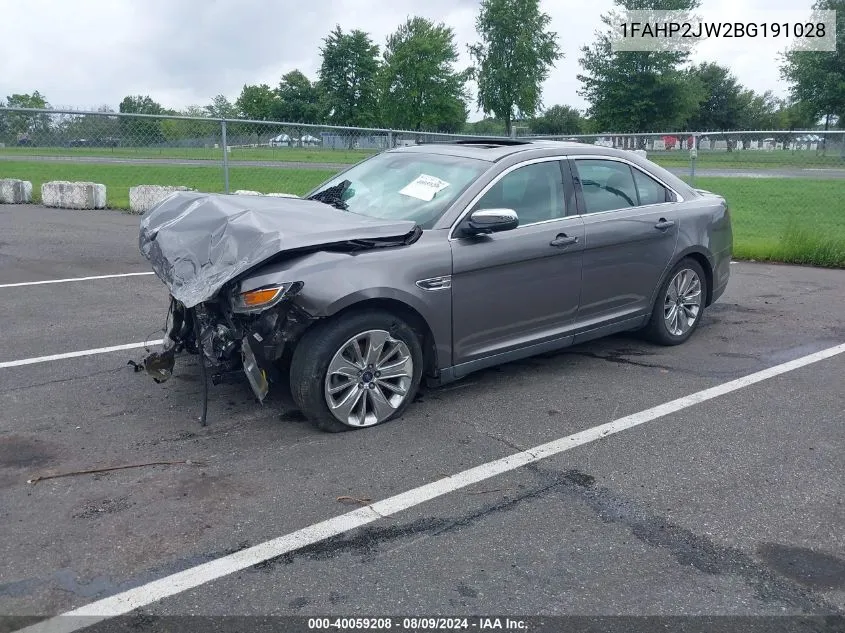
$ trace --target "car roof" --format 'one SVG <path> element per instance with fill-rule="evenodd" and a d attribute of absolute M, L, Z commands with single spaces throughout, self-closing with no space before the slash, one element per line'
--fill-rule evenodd
<path fill-rule="evenodd" d="M 425 143 L 411 146 L 405 146 L 388 150 L 392 152 L 442 154 L 458 156 L 496 162 L 508 156 L 520 153 L 530 153 L 539 155 L 555 153 L 563 155 L 576 154 L 597 154 L 630 158 L 633 152 L 573 141 L 562 141 L 539 139 L 529 139 L 487 138 L 480 137 L 471 139 L 463 139 L 454 141 Z"/>
<path fill-rule="evenodd" d="M 639 166 L 657 176 L 685 197 L 692 197 L 696 195 L 695 190 L 682 180 L 667 170 L 630 150 L 623 150 L 573 141 L 561 141 L 537 139 L 478 138 L 445 142 L 436 142 L 395 148 L 387 151 L 391 153 L 408 153 L 448 155 L 475 159 L 495 163 L 507 157 L 519 155 L 527 159 L 561 155 L 590 155 L 616 157 L 624 159 Z"/>

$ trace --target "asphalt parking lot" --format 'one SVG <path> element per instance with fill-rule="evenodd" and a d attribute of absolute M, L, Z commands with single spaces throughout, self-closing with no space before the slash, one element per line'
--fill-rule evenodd
<path fill-rule="evenodd" d="M 161 283 L 149 271 L 137 248 L 137 217 L 111 211 L 71 211 L 29 207 L 0 207 L 0 571 L 0 614 L 44 617 L 66 612 L 238 552 L 450 476 L 845 343 L 845 271 L 736 262 L 727 294 L 706 312 L 697 334 L 683 346 L 660 349 L 631 336 L 618 336 L 478 373 L 445 388 L 424 391 L 403 419 L 365 431 L 333 435 L 317 432 L 276 391 L 260 406 L 246 384 L 211 387 L 207 427 L 198 426 L 202 388 L 196 363 L 182 358 L 171 381 L 159 386 L 127 364 L 145 353 L 142 347 L 49 360 L 43 357 L 159 339 L 168 301 Z M 139 613 L 182 615 L 374 615 L 381 614 L 770 615 L 845 614 L 845 352 L 831 355 L 684 407 L 636 426 L 407 506 L 400 511 L 260 561 L 140 605 Z M 147 466 L 28 482 L 32 477 L 155 462 Z M 59 283 L 33 283 L 80 277 L 101 278 Z"/>

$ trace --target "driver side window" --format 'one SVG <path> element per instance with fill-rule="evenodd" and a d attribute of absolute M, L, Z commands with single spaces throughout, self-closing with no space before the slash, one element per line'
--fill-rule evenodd
<path fill-rule="evenodd" d="M 574 161 L 580 181 L 583 195 L 586 213 L 593 213 L 639 206 L 636 186 L 630 167 L 625 163 L 614 161 L 595 159 L 578 159 Z"/>
<path fill-rule="evenodd" d="M 484 195 L 472 210 L 506 208 L 516 212 L 521 226 L 562 218 L 566 213 L 561 168 L 558 160 L 549 160 L 520 167 L 500 178 Z"/>

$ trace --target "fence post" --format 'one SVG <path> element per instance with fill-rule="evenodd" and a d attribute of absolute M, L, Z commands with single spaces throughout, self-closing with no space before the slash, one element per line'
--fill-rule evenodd
<path fill-rule="evenodd" d="M 224 190 L 226 194 L 230 194 L 228 159 L 227 128 L 226 119 L 221 119 L 221 135 L 223 155 Z"/>
<path fill-rule="evenodd" d="M 698 139 L 697 134 L 694 133 L 691 135 L 692 139 L 692 146 L 689 151 L 690 151 L 690 185 L 694 187 L 695 179 L 695 172 L 698 148 Z"/>
<path fill-rule="evenodd" d="M 389 129 L 388 134 L 388 149 L 392 149 L 394 147 L 393 142 L 393 131 Z"/>

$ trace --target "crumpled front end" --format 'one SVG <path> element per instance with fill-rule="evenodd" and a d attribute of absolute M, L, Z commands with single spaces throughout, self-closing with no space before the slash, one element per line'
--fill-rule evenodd
<path fill-rule="evenodd" d="M 199 355 L 204 374 L 210 367 L 215 385 L 245 375 L 259 401 L 263 401 L 283 357 L 314 319 L 292 301 L 304 286 L 299 280 L 240 291 L 240 283 L 263 267 L 281 259 L 324 250 L 357 251 L 411 245 L 422 235 L 422 228 L 414 221 L 373 218 L 346 212 L 321 199 L 308 200 L 177 192 L 164 199 L 142 217 L 139 229 L 139 250 L 168 289 L 170 305 L 163 348 L 148 355 L 135 369 L 147 371 L 157 382 L 164 382 L 172 375 L 177 355 L 183 352 Z"/>
<path fill-rule="evenodd" d="M 176 192 L 148 211 L 140 220 L 139 249 L 172 295 L 188 308 L 213 299 L 230 282 L 263 264 L 283 255 L 323 248 L 345 248 L 351 250 L 409 244 L 419 238 L 422 229 L 414 222 L 371 218 L 342 211 L 318 201 L 309 200 Z"/>
<path fill-rule="evenodd" d="M 260 299 L 268 297 L 267 305 L 252 309 L 244 303 L 243 297 L 232 290 L 220 293 L 217 299 L 200 303 L 190 309 L 171 295 L 162 348 L 146 356 L 140 365 L 157 383 L 163 383 L 172 376 L 177 356 L 183 353 L 199 355 L 204 377 L 207 370 L 211 370 L 211 383 L 218 384 L 247 379 L 257 399 L 262 402 L 268 393 L 270 381 L 278 377 L 280 360 L 314 319 L 291 301 L 302 288 L 301 282 L 249 292 Z"/>

